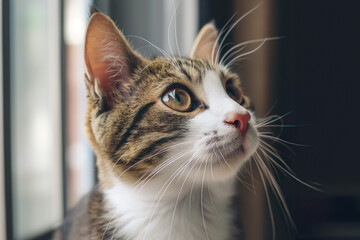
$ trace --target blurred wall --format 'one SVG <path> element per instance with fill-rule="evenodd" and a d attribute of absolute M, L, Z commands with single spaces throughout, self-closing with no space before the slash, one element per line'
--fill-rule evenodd
<path fill-rule="evenodd" d="M 66 208 L 70 209 L 75 206 L 82 196 L 90 191 L 95 183 L 95 167 L 93 154 L 87 140 L 85 126 L 86 96 L 86 92 L 84 80 L 84 55 L 83 57 L 86 26 L 89 16 L 91 0 L 66 0 L 64 3 L 64 64 L 66 82 L 65 80 L 66 96 L 65 100 L 66 112 L 66 133 L 65 142 L 66 168 Z"/>
<path fill-rule="evenodd" d="M 359 81 L 360 51 L 360 13 L 360 0 L 336 1 L 320 0 L 316 1 L 304 0 L 305 1 L 289 0 L 287 1 L 278 1 L 278 25 L 281 35 L 285 36 L 280 47 L 276 60 L 277 66 L 276 88 L 278 92 L 278 104 L 277 109 L 278 113 L 294 112 L 286 118 L 285 122 L 301 126 L 285 130 L 281 137 L 292 142 L 305 144 L 309 147 L 301 147 L 291 146 L 296 155 L 290 154 L 287 160 L 295 172 L 304 180 L 320 183 L 320 188 L 324 191 L 315 191 L 284 177 L 284 189 L 298 230 L 297 237 L 313 236 L 320 239 L 360 239 L 360 159 L 359 155 L 360 115 L 360 85 Z"/>
<path fill-rule="evenodd" d="M 191 49 L 192 44 L 196 36 L 198 28 L 198 0 L 184 0 L 180 1 L 174 0 L 157 0 L 149 1 L 135 0 L 131 1 L 123 0 L 95 0 L 94 5 L 113 19 L 117 25 L 123 32 L 125 36 L 129 39 L 135 49 L 146 57 L 152 57 L 161 55 L 161 52 L 151 45 L 150 42 L 164 50 L 169 54 L 177 56 L 182 55 L 188 55 Z M 143 38 L 147 40 L 139 39 Z"/>
<path fill-rule="evenodd" d="M 273 78 L 273 55 L 276 50 L 274 41 L 267 41 L 258 50 L 239 61 L 233 67 L 241 77 L 244 90 L 251 99 L 254 104 L 257 118 L 266 117 L 269 113 L 273 104 L 272 94 Z M 270 212 L 268 210 L 268 201 L 261 177 L 254 163 L 250 176 L 245 174 L 247 182 L 252 182 L 254 187 L 254 192 L 249 191 L 245 186 L 239 184 L 239 192 L 241 204 L 241 213 L 243 217 L 246 240 L 255 240 L 262 239 L 271 240 L 273 237 Z M 239 1 L 233 0 L 233 12 L 239 15 L 237 18 L 246 14 L 250 11 L 254 10 L 235 26 L 233 33 L 233 42 L 237 44 L 256 39 L 263 39 L 269 37 L 275 37 L 273 16 L 274 10 L 274 1 L 270 0 L 262 2 L 246 1 Z M 251 44 L 247 44 L 243 51 L 239 52 L 237 55 L 252 51 L 260 46 L 262 41 Z M 278 228 L 277 222 L 274 228 Z"/>

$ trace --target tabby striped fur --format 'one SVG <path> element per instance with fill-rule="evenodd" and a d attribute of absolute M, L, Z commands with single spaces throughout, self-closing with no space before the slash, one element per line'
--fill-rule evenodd
<path fill-rule="evenodd" d="M 259 143 L 255 122 L 255 117 L 250 110 L 250 101 L 243 95 L 244 102 L 237 102 L 228 95 L 226 87 L 229 82 L 241 91 L 239 77 L 217 61 L 218 42 L 217 32 L 213 25 L 206 25 L 199 34 L 189 58 L 176 58 L 160 57 L 150 60 L 143 58 L 130 47 L 123 35 L 109 18 L 100 12 L 95 12 L 90 19 L 86 36 L 85 51 L 87 98 L 88 105 L 86 120 L 87 133 L 97 158 L 99 185 L 96 191 L 90 196 L 88 216 L 90 226 L 82 226 L 88 231 L 78 239 L 127 239 L 132 240 L 157 239 L 183 239 L 190 240 L 211 239 L 215 240 L 236 239 L 238 233 L 234 224 L 234 212 L 231 208 L 236 173 L 255 151 Z M 191 111 L 180 112 L 165 105 L 161 98 L 170 89 L 179 87 L 186 90 L 197 103 L 196 108 Z M 247 132 L 241 135 L 235 127 L 225 122 L 229 113 L 251 114 Z"/>

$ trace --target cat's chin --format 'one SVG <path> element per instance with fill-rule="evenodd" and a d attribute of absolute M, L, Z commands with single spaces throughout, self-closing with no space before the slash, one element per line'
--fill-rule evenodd
<path fill-rule="evenodd" d="M 213 158 L 210 162 L 211 180 L 216 181 L 223 181 L 235 177 L 240 169 L 246 162 L 250 160 L 252 156 L 256 151 L 258 147 L 259 143 L 258 141 L 252 141 L 250 144 L 250 141 L 245 141 L 244 143 L 240 144 L 231 151 L 220 153 L 224 156 L 220 160 L 217 158 Z"/>
<path fill-rule="evenodd" d="M 241 150 L 238 150 L 231 155 L 225 158 L 226 162 L 225 161 L 219 162 L 221 161 L 215 161 L 211 162 L 210 173 L 209 179 L 216 182 L 219 181 L 223 181 L 235 177 L 238 172 L 245 163 L 250 160 L 252 154 L 250 155 L 246 153 L 246 149 L 245 151 Z"/>
<path fill-rule="evenodd" d="M 204 180 L 210 182 L 219 182 L 228 180 L 234 178 L 243 165 L 251 159 L 251 157 L 255 152 L 258 147 L 258 141 L 248 144 L 241 144 L 236 147 L 232 148 L 232 151 L 222 152 L 213 152 L 214 155 L 209 157 L 207 162 L 197 163 L 195 168 L 192 170 L 196 173 L 197 171 L 205 174 L 197 174 L 202 177 L 204 176 Z"/>

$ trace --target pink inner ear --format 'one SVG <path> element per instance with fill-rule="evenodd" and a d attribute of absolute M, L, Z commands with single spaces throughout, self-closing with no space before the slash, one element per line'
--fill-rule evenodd
<path fill-rule="evenodd" d="M 218 62 L 217 61 L 217 52 L 219 48 L 217 40 L 218 34 L 216 29 L 214 25 L 212 24 L 206 24 L 200 31 L 196 39 L 191 52 L 190 57 L 198 58 L 214 63 Z"/>
<path fill-rule="evenodd" d="M 130 60 L 129 55 L 131 50 L 122 34 L 117 29 L 113 22 L 106 16 L 100 13 L 95 13 L 90 20 L 87 31 L 85 46 L 85 60 L 87 69 L 93 81 L 97 80 L 102 91 L 106 96 L 109 104 L 113 103 L 112 94 L 117 93 L 122 94 L 123 88 L 123 84 L 129 82 L 130 74 Z"/>
<path fill-rule="evenodd" d="M 109 97 L 110 97 L 113 92 L 116 91 L 121 91 L 121 82 L 125 81 L 127 82 L 128 75 L 128 71 L 125 72 L 124 66 L 120 71 L 121 66 L 118 70 L 114 65 L 113 67 L 111 62 L 104 61 L 94 67 L 94 77 L 99 81 L 99 85 L 103 92 Z"/>
<path fill-rule="evenodd" d="M 94 75 L 100 82 L 100 86 L 105 93 L 110 94 L 114 91 L 119 91 L 124 90 L 120 87 L 125 83 L 128 83 L 130 76 L 130 67 L 129 58 L 120 45 L 116 46 L 112 44 L 108 44 L 114 48 L 107 48 L 100 45 L 97 58 L 93 67 L 93 71 Z"/>

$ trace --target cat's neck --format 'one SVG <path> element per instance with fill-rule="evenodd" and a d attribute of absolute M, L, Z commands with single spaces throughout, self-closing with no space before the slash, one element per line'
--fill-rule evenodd
<path fill-rule="evenodd" d="M 234 229 L 230 229 L 233 220 L 233 212 L 230 207 L 231 201 L 233 194 L 233 181 L 225 183 L 207 184 L 200 186 L 193 186 L 175 185 L 168 188 L 164 187 L 156 190 L 150 186 L 145 189 L 136 189 L 124 183 L 118 182 L 111 188 L 105 191 L 105 198 L 107 206 L 108 214 L 107 218 L 112 220 L 108 227 L 114 229 L 115 237 L 120 238 L 126 235 L 135 240 L 156 239 L 160 240 L 175 239 L 185 239 L 189 240 L 194 239 L 217 239 L 215 240 L 229 239 L 230 235 L 234 233 Z M 147 193 L 142 192 L 151 190 L 152 194 Z"/>

